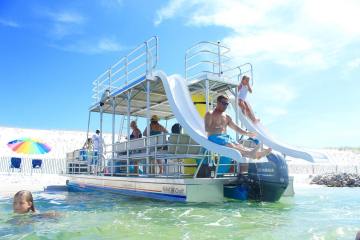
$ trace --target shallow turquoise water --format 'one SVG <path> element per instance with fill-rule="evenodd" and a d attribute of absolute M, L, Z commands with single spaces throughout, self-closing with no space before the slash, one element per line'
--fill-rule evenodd
<path fill-rule="evenodd" d="M 262 203 L 231 201 L 220 204 L 191 204 L 173 203 L 126 197 L 118 195 L 89 193 L 47 192 L 34 194 L 36 207 L 42 213 L 54 210 L 62 215 L 56 218 L 48 218 L 34 215 L 16 216 L 12 215 L 12 199 L 0 199 L 0 239 L 7 239 L 267 239 L 354 239 L 357 231 L 360 230 L 360 188 L 331 188 L 317 187 L 297 188 L 295 197 L 283 198 L 277 203 Z"/>

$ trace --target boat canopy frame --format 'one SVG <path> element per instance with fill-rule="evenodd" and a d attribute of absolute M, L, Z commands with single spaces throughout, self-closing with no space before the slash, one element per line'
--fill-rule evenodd
<path fill-rule="evenodd" d="M 147 160 L 143 165 L 148 175 L 157 175 L 151 168 L 158 166 L 156 159 L 177 159 L 207 157 L 211 157 L 212 153 L 208 151 L 199 152 L 188 154 L 180 154 L 176 152 L 172 154 L 165 154 L 157 149 L 171 148 L 175 144 L 170 141 L 154 142 L 150 140 L 155 136 L 150 136 L 150 117 L 156 114 L 162 119 L 168 120 L 174 117 L 172 112 L 161 80 L 152 75 L 159 61 L 159 38 L 154 36 L 137 47 L 127 55 L 111 66 L 93 82 L 93 103 L 89 109 L 89 116 L 87 138 L 89 133 L 91 113 L 100 113 L 100 137 L 102 137 L 103 114 L 112 114 L 112 143 L 107 145 L 103 153 L 99 153 L 97 161 L 92 164 L 88 164 L 90 168 L 94 168 L 97 174 L 103 172 L 106 167 L 110 167 L 112 175 L 115 167 L 113 162 L 125 162 L 126 170 L 123 174 L 127 176 L 131 175 L 130 167 L 139 167 L 139 164 L 133 164 L 132 160 L 140 157 Z M 231 68 L 225 64 L 231 59 L 228 55 L 230 49 L 220 44 L 220 42 L 215 43 L 209 42 L 199 42 L 185 52 L 185 76 L 189 77 L 189 72 L 193 73 L 192 77 L 187 78 L 190 93 L 205 93 L 207 112 L 210 106 L 210 99 L 227 91 L 237 96 L 237 88 L 241 75 L 250 72 L 252 78 L 252 68 L 251 64 Z M 122 126 L 126 117 L 129 124 L 131 116 L 147 118 L 147 138 L 138 141 L 144 141 L 140 149 L 133 149 L 129 146 L 136 141 L 131 140 L 120 143 L 115 141 L 115 115 L 123 115 Z M 204 54 L 210 54 L 216 57 L 214 61 L 199 60 L 193 62 Z M 189 141 L 185 147 L 190 148 L 200 148 L 199 144 Z M 111 166 L 107 166 L 102 156 L 106 154 L 107 160 L 111 160 Z M 203 161 L 196 165 L 197 169 L 193 175 L 195 179 Z M 130 139 L 130 123 L 127 127 L 127 139 Z M 212 65 L 212 70 L 201 68 L 206 65 Z M 188 165 L 181 163 L 178 167 L 186 167 L 193 166 L 193 164 Z M 163 134 L 168 139 L 172 139 L 172 135 Z M 118 151 L 121 144 L 125 147 L 122 151 Z M 243 70 L 244 66 L 249 67 L 250 70 Z M 236 114 L 236 122 L 238 122 L 238 114 Z M 165 167 L 170 167 L 167 162 Z M 220 164 L 217 164 L 217 171 Z M 232 164 L 236 168 L 236 163 Z M 236 174 L 236 169 L 233 173 Z"/>

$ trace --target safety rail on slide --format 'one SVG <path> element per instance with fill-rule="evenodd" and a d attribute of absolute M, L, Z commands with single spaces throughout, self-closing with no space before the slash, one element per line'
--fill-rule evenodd
<path fill-rule="evenodd" d="M 123 57 L 117 62 L 109 67 L 110 68 L 98 76 L 93 82 L 92 95 L 93 103 L 98 103 L 101 99 L 103 95 L 108 90 L 110 95 L 120 89 L 124 87 L 138 79 L 142 77 L 146 77 L 157 66 L 159 57 L 158 52 L 159 44 L 158 37 L 155 36 L 141 44 L 130 52 L 130 53 Z"/>

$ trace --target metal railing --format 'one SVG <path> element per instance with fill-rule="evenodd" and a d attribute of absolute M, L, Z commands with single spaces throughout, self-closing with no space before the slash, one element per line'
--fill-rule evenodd
<path fill-rule="evenodd" d="M 228 64 L 233 58 L 229 55 L 231 49 L 219 43 L 221 42 L 214 43 L 214 42 L 203 41 L 196 44 L 192 47 L 187 50 L 185 56 L 185 79 L 192 80 L 197 78 L 205 74 L 212 74 L 215 76 L 221 77 L 225 79 L 232 80 L 235 82 L 239 82 L 242 80 L 240 78 L 245 74 L 249 76 L 251 80 L 251 85 L 253 85 L 253 68 L 251 63 L 245 63 L 241 65 L 233 67 Z"/>
<path fill-rule="evenodd" d="M 105 159 L 106 164 L 100 166 L 93 162 L 93 156 L 89 156 L 85 154 L 68 154 L 67 169 L 67 173 L 72 174 L 89 174 L 112 176 L 157 176 L 174 178 L 189 177 L 197 177 L 200 166 L 203 162 L 210 163 L 216 167 L 213 177 L 224 176 L 235 176 L 237 163 L 226 163 L 220 164 L 219 159 L 215 160 L 215 155 L 213 156 L 186 135 L 182 134 L 161 134 L 114 144 L 111 148 L 115 154 L 109 154 Z M 234 170 L 226 173 L 217 173 L 220 167 L 230 167 Z M 150 157 L 150 162 L 145 161 Z M 79 152 L 86 152 L 84 149 Z"/>
<path fill-rule="evenodd" d="M 185 78 L 189 80 L 195 79 L 202 75 L 206 73 L 215 74 L 218 76 L 222 76 L 224 71 L 230 68 L 226 63 L 232 58 L 228 54 L 231 50 L 225 46 L 220 44 L 220 42 L 215 43 L 207 41 L 203 41 L 196 44 L 187 50 L 185 54 Z"/>
<path fill-rule="evenodd" d="M 128 54 L 120 59 L 119 61 L 114 64 L 110 66 L 108 70 L 98 76 L 93 82 L 92 95 L 93 103 L 96 103 L 100 101 L 104 93 L 108 90 L 110 95 L 116 91 L 124 87 L 138 79 L 142 77 L 146 77 L 157 66 L 159 57 L 158 52 L 159 43 L 158 42 L 158 37 L 154 36 L 140 45 L 134 49 Z"/>
<path fill-rule="evenodd" d="M 240 82 L 242 76 L 246 75 L 250 77 L 251 85 L 253 85 L 253 67 L 251 63 L 244 63 L 244 64 L 234 67 L 228 69 L 222 72 L 228 79 L 237 79 L 238 82 Z"/>

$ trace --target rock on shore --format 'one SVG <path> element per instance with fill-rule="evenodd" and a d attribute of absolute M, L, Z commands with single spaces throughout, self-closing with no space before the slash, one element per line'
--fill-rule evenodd
<path fill-rule="evenodd" d="M 318 175 L 313 178 L 310 183 L 312 184 L 325 185 L 329 187 L 360 187 L 360 175 L 358 174 L 344 173 L 327 173 L 329 174 Z"/>

